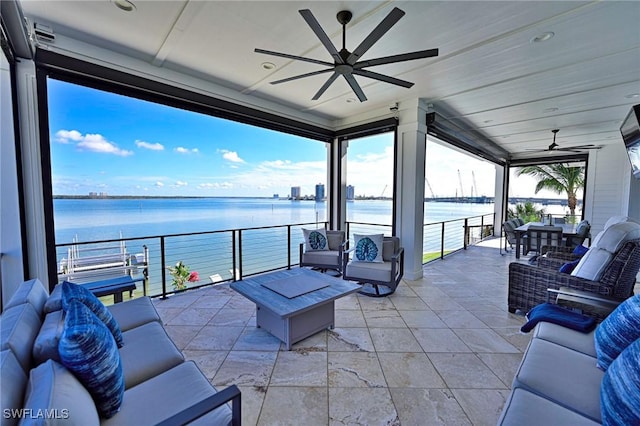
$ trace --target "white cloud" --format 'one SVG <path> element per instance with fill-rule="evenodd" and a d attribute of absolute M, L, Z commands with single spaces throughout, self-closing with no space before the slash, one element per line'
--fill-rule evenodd
<path fill-rule="evenodd" d="M 197 188 L 202 189 L 229 189 L 233 188 L 233 184 L 229 182 L 224 182 L 220 183 L 216 182 L 214 183 L 202 183 L 197 186 Z"/>
<path fill-rule="evenodd" d="M 188 183 L 184 181 L 178 181 L 180 180 L 176 181 L 174 186 L 181 187 L 187 186 L 188 184 Z"/>
<path fill-rule="evenodd" d="M 155 183 L 155 186 L 158 187 L 163 187 L 164 185 L 164 183 L 160 181 L 159 181 Z"/>
<path fill-rule="evenodd" d="M 182 154 L 186 154 L 197 153 L 199 152 L 198 148 L 189 149 L 189 148 L 182 147 L 178 147 L 173 150 L 176 152 Z"/>
<path fill-rule="evenodd" d="M 87 134 L 83 135 L 76 130 L 59 130 L 56 134 L 56 140 L 61 143 L 67 144 L 76 143 L 77 148 L 87 151 L 110 154 L 121 156 L 127 156 L 134 155 L 132 151 L 119 148 L 115 143 L 109 141 L 100 134 Z"/>
<path fill-rule="evenodd" d="M 70 130 L 72 131 L 64 130 L 59 130 L 56 134 L 56 141 L 60 143 L 67 144 L 69 143 L 81 141 L 83 137 L 81 133 L 76 130 Z"/>
<path fill-rule="evenodd" d="M 137 147 L 141 148 L 155 151 L 159 151 L 164 150 L 164 146 L 163 145 L 159 143 L 155 143 L 147 142 L 139 140 L 136 140 L 135 143 Z"/>
<path fill-rule="evenodd" d="M 218 152 L 223 154 L 222 157 L 226 160 L 235 163 L 246 163 L 244 162 L 246 161 L 239 157 L 238 153 L 235 151 L 231 151 L 224 149 L 219 149 Z"/>

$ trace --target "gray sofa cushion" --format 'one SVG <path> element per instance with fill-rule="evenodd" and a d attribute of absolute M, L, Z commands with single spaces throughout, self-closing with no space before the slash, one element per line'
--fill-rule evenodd
<path fill-rule="evenodd" d="M 60 284 L 56 285 L 46 301 L 43 310 L 45 314 L 62 309 L 62 289 Z"/>
<path fill-rule="evenodd" d="M 157 322 L 151 322 L 123 333 L 124 346 L 119 349 L 123 370 L 126 390 L 170 369 L 184 361 L 184 357 L 167 334 L 163 327 Z"/>
<path fill-rule="evenodd" d="M 339 251 L 325 250 L 327 251 L 311 251 L 303 253 L 303 263 L 310 263 L 322 265 L 332 266 L 336 267 L 340 265 Z"/>
<path fill-rule="evenodd" d="M 522 362 L 513 381 L 513 388 L 519 387 L 556 402 L 583 415 L 597 422 L 601 422 L 600 407 L 600 386 L 604 373 L 596 367 L 596 358 L 587 355 L 541 339 L 533 339 L 524 355 Z"/>
<path fill-rule="evenodd" d="M 39 279 L 33 279 L 21 283 L 18 288 L 4 308 L 5 309 L 25 303 L 30 303 L 38 313 L 42 313 L 44 305 L 48 297 L 48 293 Z"/>
<path fill-rule="evenodd" d="M 107 306 L 107 308 L 111 313 L 117 322 L 120 328 L 123 332 L 150 322 L 160 322 L 161 320 L 153 303 L 149 297 L 142 297 Z"/>
<path fill-rule="evenodd" d="M 525 426 L 554 425 L 591 426 L 600 424 L 551 401 L 521 388 L 516 388 L 511 393 L 509 398 L 506 402 L 501 417 L 496 425 L 503 426 Z"/>
<path fill-rule="evenodd" d="M 36 413 L 40 410 L 50 410 L 56 414 L 58 418 L 49 419 L 45 422 L 42 418 L 25 417 L 20 426 L 42 425 L 85 426 L 100 425 L 100 420 L 95 406 L 90 394 L 69 370 L 51 359 L 36 368 L 32 369 L 27 387 L 24 407 Z"/>
<path fill-rule="evenodd" d="M 180 411 L 186 409 L 207 397 L 217 393 L 206 378 L 192 361 L 187 361 L 169 370 L 126 391 L 121 409 L 114 417 L 102 421 L 102 426 L 118 426 L 126 424 L 145 425 L 157 424 Z M 226 425 L 230 423 L 231 417 L 231 409 L 225 405 L 207 414 L 206 419 L 200 420 L 211 425 Z"/>
<path fill-rule="evenodd" d="M 345 239 L 345 232 L 336 230 L 327 230 L 326 233 L 328 241 L 328 246 L 329 250 L 338 251 L 340 247 Z"/>
<path fill-rule="evenodd" d="M 588 333 L 584 333 L 555 324 L 547 322 L 539 322 L 534 331 L 533 337 L 545 340 L 585 354 L 596 358 L 596 354 L 594 338 L 595 330 Z"/>
<path fill-rule="evenodd" d="M 46 314 L 44 321 L 37 336 L 33 346 L 33 361 L 36 366 L 49 359 L 61 362 L 58 350 L 58 345 L 64 326 L 64 319 L 65 315 L 63 310 L 60 310 Z"/>
<path fill-rule="evenodd" d="M 18 424 L 19 416 L 14 414 L 6 415 L 5 410 L 19 409 L 23 407 L 23 398 L 27 383 L 27 376 L 12 352 L 8 349 L 0 352 L 0 403 L 3 411 L 2 416 L 2 425 L 10 426 Z"/>
<path fill-rule="evenodd" d="M 0 318 L 0 350 L 11 349 L 26 374 L 31 369 L 32 363 L 32 347 L 41 326 L 41 321 L 40 316 L 29 302 L 6 309 Z"/>

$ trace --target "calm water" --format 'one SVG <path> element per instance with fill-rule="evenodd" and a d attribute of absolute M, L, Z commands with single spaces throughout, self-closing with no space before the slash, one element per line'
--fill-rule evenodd
<path fill-rule="evenodd" d="M 54 199 L 55 231 L 56 243 L 71 243 L 76 236 L 79 241 L 90 241 L 118 238 L 121 232 L 124 238 L 149 236 L 289 224 L 295 223 L 322 222 L 326 221 L 326 206 L 324 202 L 247 198 L 167 198 L 163 199 L 84 199 L 78 200 Z M 425 202 L 425 223 L 493 213 L 493 204 L 470 204 Z M 392 202 L 388 200 L 356 200 L 347 203 L 347 221 L 391 224 Z"/>

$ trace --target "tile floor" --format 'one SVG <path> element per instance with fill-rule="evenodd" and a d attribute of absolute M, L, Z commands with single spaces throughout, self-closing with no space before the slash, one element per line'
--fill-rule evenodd
<path fill-rule="evenodd" d="M 294 345 L 291 351 L 285 351 L 279 340 L 255 326 L 255 305 L 225 285 L 190 292 L 164 300 L 155 300 L 168 332 L 188 359 L 193 359 L 216 387 L 223 388 L 231 384 L 237 384 L 242 392 L 242 425 L 495 425 L 509 391 L 511 382 L 530 337 L 519 333 L 524 317 L 507 313 L 507 264 L 515 259 L 513 253 L 501 256 L 495 239 L 493 243 L 475 246 L 424 266 L 424 278 L 417 281 L 404 280 L 392 296 L 385 298 L 372 298 L 354 294 L 336 301 L 336 328 L 319 333 Z"/>

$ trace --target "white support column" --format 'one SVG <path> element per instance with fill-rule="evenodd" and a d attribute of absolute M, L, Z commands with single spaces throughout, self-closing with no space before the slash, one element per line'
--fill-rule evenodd
<path fill-rule="evenodd" d="M 345 229 L 346 213 L 346 183 L 347 153 L 348 141 L 341 141 L 336 140 L 328 146 L 328 168 L 327 172 L 329 187 L 328 200 L 330 196 L 329 209 L 329 219 L 331 229 Z"/>
<path fill-rule="evenodd" d="M 408 102 L 399 104 L 399 115 L 396 180 L 396 235 L 400 237 L 401 243 L 405 251 L 404 277 L 409 280 L 416 280 L 422 278 L 423 274 L 422 266 L 423 246 L 425 166 L 426 144 L 426 118 L 427 108 L 422 102 L 416 99 L 414 103 Z"/>
<path fill-rule="evenodd" d="M 27 279 L 39 278 L 45 286 L 45 288 L 49 288 L 46 240 L 43 193 L 43 186 L 39 132 L 38 101 L 35 66 L 32 61 L 22 60 L 16 66 L 17 95 L 20 129 L 23 181 L 26 216 L 26 231 L 29 273 Z"/>
<path fill-rule="evenodd" d="M 507 201 L 506 195 L 507 167 L 495 164 L 494 208 L 494 236 L 501 236 L 502 228 L 502 223 L 507 219 L 503 217 L 503 205 L 506 205 Z"/>

